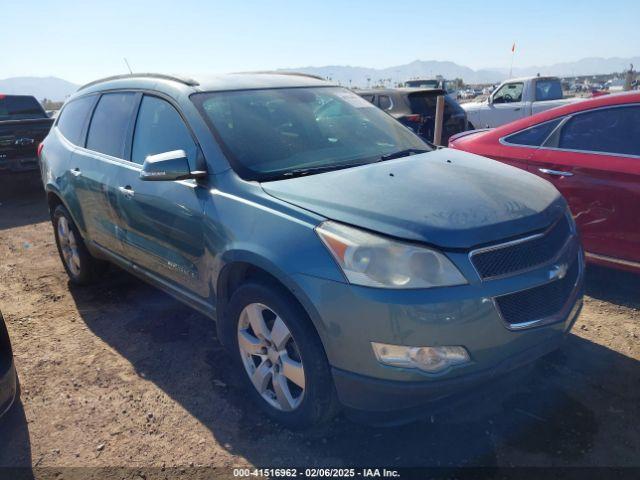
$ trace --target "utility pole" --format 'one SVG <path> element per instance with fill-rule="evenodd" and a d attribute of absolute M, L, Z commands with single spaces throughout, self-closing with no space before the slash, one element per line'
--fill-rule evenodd
<path fill-rule="evenodd" d="M 445 99 L 443 95 L 438 95 L 436 102 L 436 110 L 434 124 L 434 136 L 433 143 L 438 146 L 441 146 L 442 132 L 443 127 L 444 105 Z"/>

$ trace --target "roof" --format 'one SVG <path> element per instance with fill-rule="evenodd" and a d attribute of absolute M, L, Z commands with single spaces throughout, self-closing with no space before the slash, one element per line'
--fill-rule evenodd
<path fill-rule="evenodd" d="M 294 87 L 317 86 L 329 86 L 334 84 L 315 76 L 302 73 L 290 72 L 248 72 L 244 73 L 235 73 L 212 75 L 201 75 L 194 78 L 155 73 L 135 73 L 108 77 L 94 81 L 80 87 L 79 91 L 93 86 L 108 87 L 112 83 L 120 83 L 125 80 L 129 83 L 139 80 L 146 83 L 150 81 L 160 81 L 173 82 L 193 88 L 198 91 L 212 91 Z"/>
<path fill-rule="evenodd" d="M 247 73 L 234 73 L 221 75 L 205 76 L 200 79 L 199 91 L 207 91 L 236 90 L 250 89 L 273 88 L 300 87 L 327 86 L 338 85 L 315 76 L 285 72 L 249 72 Z"/>
<path fill-rule="evenodd" d="M 401 87 L 399 88 L 363 89 L 354 90 L 360 95 L 364 95 L 371 94 L 369 95 L 380 94 L 407 93 L 407 94 L 412 93 L 426 92 L 433 93 L 439 93 L 446 94 L 446 90 L 439 88 L 433 88 L 411 87 Z"/>
<path fill-rule="evenodd" d="M 192 86 L 198 85 L 198 82 L 192 79 L 171 75 L 152 73 L 138 73 L 124 74 L 111 76 L 95 80 L 79 87 L 78 91 L 103 83 L 107 83 L 113 81 L 127 79 L 159 79 L 175 81 Z"/>
<path fill-rule="evenodd" d="M 560 80 L 560 78 L 556 76 L 529 76 L 525 77 L 509 78 L 500 83 L 524 82 L 526 82 L 532 80 Z"/>

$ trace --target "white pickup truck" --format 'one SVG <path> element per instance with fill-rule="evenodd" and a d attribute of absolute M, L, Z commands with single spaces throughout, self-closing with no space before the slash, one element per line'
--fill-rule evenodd
<path fill-rule="evenodd" d="M 527 77 L 507 80 L 495 89 L 486 100 L 479 102 L 473 102 L 461 104 L 462 108 L 466 111 L 470 129 L 474 129 L 499 126 L 524 117 L 530 116 L 545 110 L 580 100 L 576 98 L 564 98 L 560 79 L 556 77 Z"/>

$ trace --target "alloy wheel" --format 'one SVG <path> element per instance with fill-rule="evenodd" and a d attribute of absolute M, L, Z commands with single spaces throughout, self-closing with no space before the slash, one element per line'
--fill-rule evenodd
<path fill-rule="evenodd" d="M 253 303 L 246 306 L 241 312 L 237 330 L 238 342 L 241 358 L 246 371 L 254 387 L 267 403 L 278 410 L 291 411 L 298 407 L 302 401 L 305 389 L 305 372 L 299 349 L 289 329 L 277 313 L 265 305 L 258 303 Z"/>
<path fill-rule="evenodd" d="M 57 226 L 58 240 L 64 261 L 68 269 L 74 276 L 78 276 L 80 273 L 80 257 L 76 238 L 73 232 L 70 228 L 68 220 L 64 216 L 58 217 Z"/>

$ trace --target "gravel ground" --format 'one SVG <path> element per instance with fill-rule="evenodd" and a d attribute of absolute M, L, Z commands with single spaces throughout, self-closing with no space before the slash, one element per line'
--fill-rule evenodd
<path fill-rule="evenodd" d="M 198 466 L 228 467 L 233 466 L 353 465 L 422 466 L 640 466 L 640 276 L 601 269 L 588 269 L 586 307 L 562 349 L 538 361 L 524 380 L 508 390 L 500 400 L 489 399 L 401 427 L 377 428 L 356 424 L 341 416 L 323 430 L 295 434 L 263 419 L 228 372 L 229 358 L 217 342 L 211 321 L 115 267 L 98 286 L 79 288 L 69 284 L 57 254 L 41 187 L 35 187 L 0 203 L 0 305 L 12 338 L 21 387 L 20 399 L 0 424 L 0 466 L 34 467 L 51 476 L 61 467 L 177 467 L 182 478 L 196 478 Z"/>

